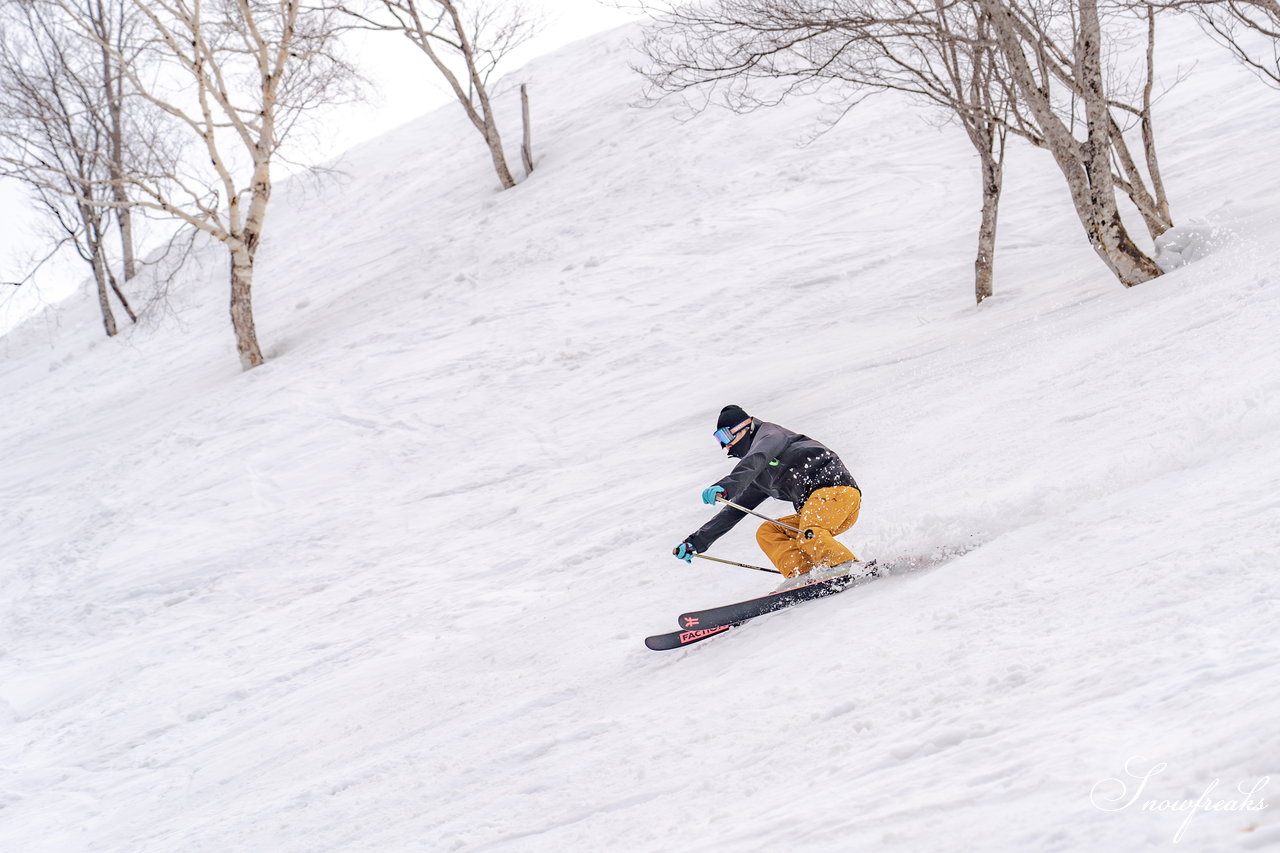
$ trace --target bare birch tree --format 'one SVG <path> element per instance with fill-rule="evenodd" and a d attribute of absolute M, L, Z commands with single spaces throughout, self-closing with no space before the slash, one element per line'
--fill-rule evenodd
<path fill-rule="evenodd" d="M 1075 136 L 1076 117 L 1074 112 L 1066 116 L 1055 107 L 1050 79 L 1054 76 L 1044 49 L 1045 28 L 1028 25 L 1028 20 L 1044 20 L 1031 11 L 1000 0 L 975 0 L 991 20 L 993 34 L 1019 96 L 1064 177 L 1076 213 L 1095 252 L 1127 288 L 1149 280 L 1163 273 L 1153 260 L 1134 243 L 1120 215 L 1111 164 L 1113 120 L 1103 78 L 1102 33 L 1095 0 L 1078 0 L 1073 45 L 1067 58 L 1075 91 L 1082 103 L 1083 140 Z"/>
<path fill-rule="evenodd" d="M 658 93 L 701 91 L 708 100 L 718 87 L 725 103 L 736 110 L 751 110 L 832 81 L 843 85 L 841 118 L 871 91 L 894 90 L 914 95 L 937 107 L 962 127 L 980 159 L 982 208 L 975 265 L 975 296 L 978 303 L 992 295 L 995 244 L 1007 132 L 1013 120 L 1013 93 L 1004 81 L 987 35 L 988 23 L 974 6 L 936 1 L 918 3 L 902 0 L 832 4 L 770 0 L 725 0 L 712 4 L 667 5 L 646 35 L 644 48 L 651 64 L 642 71 Z M 782 90 L 756 91 L 752 82 L 759 79 L 788 82 Z"/>
<path fill-rule="evenodd" d="M 124 143 L 125 105 L 117 68 L 92 39 L 83 37 L 70 14 L 57 4 L 33 0 L 7 5 L 0 14 L 0 162 L 3 172 L 27 185 L 39 209 L 46 213 L 61 246 L 70 244 L 93 272 L 106 335 L 113 336 L 119 332 L 109 298 L 112 292 L 133 323 L 138 319 L 109 260 L 108 233 L 113 217 L 119 227 L 124 278 L 130 278 L 134 269 L 131 211 L 118 177 L 127 159 Z M 120 0 L 90 0 L 77 9 L 104 38 L 112 38 L 127 25 Z M 106 199 L 118 202 L 113 209 L 101 205 Z"/>
<path fill-rule="evenodd" d="M 356 28 L 400 33 L 422 52 L 445 81 L 485 143 L 498 179 L 505 190 L 514 186 L 516 182 L 508 165 L 490 91 L 490 78 L 502 60 L 536 34 L 537 25 L 521 4 L 493 0 L 377 0 L 349 0 L 341 9 L 356 23 Z"/>
<path fill-rule="evenodd" d="M 301 0 L 132 0 L 142 17 L 140 53 L 123 67 L 129 82 L 139 94 L 183 128 L 200 153 L 182 168 L 161 174 L 124 176 L 139 206 L 167 214 L 219 240 L 229 253 L 230 313 L 240 364 L 245 371 L 264 363 L 256 330 L 252 299 L 257 251 L 262 241 L 273 184 L 272 170 L 289 135 L 310 110 L 345 97 L 354 72 L 335 54 L 336 28 L 331 11 L 306 7 Z"/>
<path fill-rule="evenodd" d="M 978 7 L 935 0 L 918 25 L 912 18 L 910 26 L 871 41 L 877 52 L 878 81 L 889 88 L 913 94 L 944 110 L 962 127 L 979 158 L 982 202 L 975 267 L 975 297 L 978 304 L 993 294 L 994 263 L 999 207 L 1003 186 L 1005 153 L 1009 128 L 1016 123 L 1016 98 L 1004 79 L 999 59 L 990 42 L 990 23 Z M 903 19 L 905 9 L 896 15 Z"/>

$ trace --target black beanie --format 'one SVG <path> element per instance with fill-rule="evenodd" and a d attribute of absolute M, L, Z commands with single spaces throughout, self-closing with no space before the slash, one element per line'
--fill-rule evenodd
<path fill-rule="evenodd" d="M 717 423 L 717 429 L 721 429 L 736 426 L 751 417 L 740 407 L 736 405 L 728 405 L 721 410 Z"/>

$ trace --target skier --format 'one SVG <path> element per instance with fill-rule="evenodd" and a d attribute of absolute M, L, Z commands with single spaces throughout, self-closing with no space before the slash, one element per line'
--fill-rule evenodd
<path fill-rule="evenodd" d="M 702 492 L 703 501 L 713 506 L 720 497 L 753 511 L 768 497 L 792 502 L 797 512 L 777 520 L 803 531 L 799 534 L 767 521 L 757 530 L 757 543 L 782 575 L 790 580 L 822 566 L 842 571 L 856 557 L 834 537 L 850 529 L 858 519 L 862 495 L 856 482 L 837 455 L 818 441 L 748 415 L 740 406 L 732 405 L 722 408 L 714 435 L 730 457 L 741 459 L 728 475 Z M 690 563 L 694 555 L 702 553 L 746 515 L 742 510 L 726 507 L 672 551 L 675 556 Z"/>

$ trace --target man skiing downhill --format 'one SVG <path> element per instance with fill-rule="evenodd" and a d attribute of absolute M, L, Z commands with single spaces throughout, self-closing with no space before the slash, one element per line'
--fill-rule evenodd
<path fill-rule="evenodd" d="M 818 441 L 748 415 L 740 406 L 728 405 L 720 412 L 715 436 L 729 456 L 740 460 L 728 475 L 702 492 L 704 502 L 713 506 L 720 497 L 753 511 L 768 497 L 792 502 L 796 513 L 777 520 L 801 532 L 793 532 L 769 521 L 757 530 L 757 543 L 780 573 L 789 579 L 810 573 L 817 567 L 847 568 L 841 564 L 857 560 L 849 550 L 834 538 L 854 526 L 860 512 L 861 492 L 856 482 L 837 455 Z M 747 513 L 727 506 L 672 551 L 674 555 L 688 563 L 736 525 Z"/>

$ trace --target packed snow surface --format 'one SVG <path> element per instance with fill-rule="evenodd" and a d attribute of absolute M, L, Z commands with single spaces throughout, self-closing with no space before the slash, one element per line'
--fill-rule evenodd
<path fill-rule="evenodd" d="M 203 243 L 142 326 L 107 341 L 89 291 L 0 340 L 0 503 L 0 851 L 87 851 L 550 851 L 577 850 L 1227 851 L 1280 849 L 1280 661 L 1277 544 L 1280 540 L 1280 166 L 1280 93 L 1264 88 L 1192 28 L 1171 30 L 1166 79 L 1190 72 L 1157 109 L 1166 176 L 1178 229 L 1163 240 L 1169 275 L 1126 291 L 1090 251 L 1047 154 L 1016 147 L 1008 168 L 994 298 L 975 308 L 971 272 L 979 205 L 976 161 L 962 133 L 897 96 L 872 99 L 808 144 L 829 107 L 812 98 L 739 117 L 715 108 L 689 121 L 679 101 L 643 107 L 627 29 L 576 44 L 511 75 L 501 101 L 515 119 L 517 82 L 531 83 L 539 167 L 513 191 L 498 192 L 481 143 L 456 107 L 433 113 L 347 155 L 334 176 L 289 181 L 272 201 L 255 294 L 267 365 L 241 373 L 225 311 L 225 253 Z M 871 585 L 767 617 L 681 652 L 648 652 L 644 636 L 674 629 L 678 612 L 755 596 L 773 586 L 760 572 L 671 559 L 670 550 L 709 516 L 698 493 L 730 468 L 710 435 L 726 403 L 821 439 L 841 454 L 865 491 L 862 519 L 842 540 L 891 569 Z M 742 524 L 711 553 L 755 563 L 754 524 Z"/>

